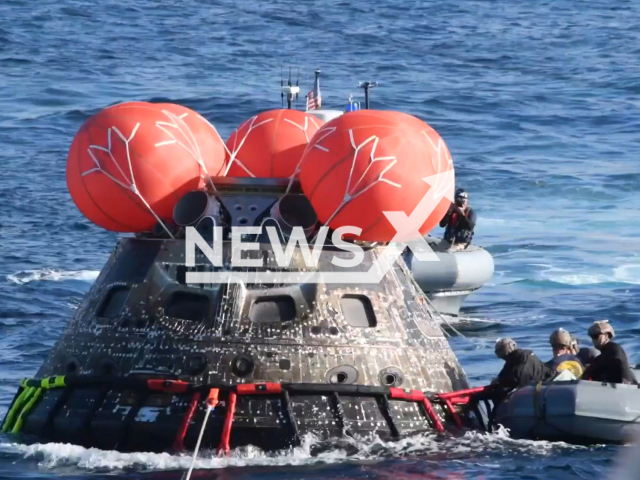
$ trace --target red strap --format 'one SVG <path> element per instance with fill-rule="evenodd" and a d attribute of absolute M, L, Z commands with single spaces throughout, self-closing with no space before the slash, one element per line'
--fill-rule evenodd
<path fill-rule="evenodd" d="M 218 454 L 223 450 L 226 455 L 230 450 L 230 439 L 232 424 L 234 417 L 236 405 L 236 401 L 237 395 L 235 392 L 230 392 L 229 397 L 227 401 L 227 409 L 223 427 L 223 430 L 220 444 L 218 448 Z"/>
<path fill-rule="evenodd" d="M 431 420 L 435 427 L 438 432 L 444 432 L 444 428 L 440 420 L 434 410 L 428 398 L 424 397 L 422 401 L 428 416 Z"/>
<path fill-rule="evenodd" d="M 271 394 L 277 394 L 281 393 L 282 389 L 280 383 L 263 383 L 259 384 L 239 384 L 236 386 L 237 394 L 240 395 Z"/>
<path fill-rule="evenodd" d="M 413 401 L 417 401 L 415 402 L 421 401 L 425 398 L 423 392 L 415 390 L 405 390 L 400 388 L 394 387 L 389 387 L 391 399 L 399 399 Z"/>
<path fill-rule="evenodd" d="M 200 392 L 196 391 L 193 395 L 189 405 L 180 425 L 177 432 L 173 447 L 174 451 L 180 452 L 180 451 L 184 450 L 184 439 L 186 435 L 189 425 L 192 419 L 198 403 L 200 399 Z"/>
<path fill-rule="evenodd" d="M 147 379 L 147 385 L 149 389 L 159 391 L 174 393 L 185 393 L 189 387 L 189 383 L 183 381 L 175 380 L 151 379 Z"/>
<path fill-rule="evenodd" d="M 450 218 L 449 225 L 450 227 L 454 227 L 456 224 L 457 217 L 457 213 L 453 213 Z"/>
<path fill-rule="evenodd" d="M 451 404 L 456 405 L 463 405 L 467 404 L 470 400 L 470 396 L 466 396 L 454 397 L 450 397 L 447 399 Z"/>
<path fill-rule="evenodd" d="M 438 393 L 433 397 L 444 400 L 454 398 L 459 398 L 463 397 L 468 396 L 475 393 L 483 392 L 487 387 L 478 387 L 474 388 L 455 391 L 444 393 Z"/>
<path fill-rule="evenodd" d="M 445 399 L 445 403 L 449 410 L 458 428 L 463 428 L 462 422 L 460 418 L 453 405 L 449 399 Z"/>
<path fill-rule="evenodd" d="M 216 407 L 218 403 L 219 389 L 213 387 L 210 391 L 206 401 L 207 405 L 211 408 L 215 408 Z"/>

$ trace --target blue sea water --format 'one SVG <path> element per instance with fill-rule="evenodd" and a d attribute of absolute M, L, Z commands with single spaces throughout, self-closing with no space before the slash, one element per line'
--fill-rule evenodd
<path fill-rule="evenodd" d="M 501 366 L 492 353 L 495 338 L 507 335 L 544 358 L 550 355 L 547 343 L 549 332 L 562 325 L 586 340 L 586 328 L 594 319 L 609 318 L 633 361 L 640 362 L 640 166 L 640 27 L 640 3 L 632 1 L 513 0 L 369 1 L 219 0 L 215 2 L 179 1 L 2 0 L 0 9 L 0 412 L 3 416 L 20 379 L 34 374 L 110 253 L 118 237 L 87 222 L 70 199 L 65 182 L 66 154 L 75 133 L 84 120 L 104 106 L 120 101 L 162 99 L 184 104 L 204 114 L 226 138 L 238 124 L 256 112 L 280 106 L 280 67 L 301 67 L 304 92 L 310 87 L 314 68 L 322 68 L 323 104 L 343 109 L 350 92 L 359 97 L 357 81 L 376 80 L 381 83 L 372 93 L 372 108 L 402 110 L 424 118 L 445 138 L 454 159 L 458 186 L 465 186 L 479 215 L 475 239 L 495 256 L 496 272 L 491 282 L 468 299 L 463 315 L 498 323 L 450 341 L 474 386 L 487 383 Z M 236 452 L 230 459 L 202 458 L 196 478 L 397 479 L 574 479 L 605 478 L 620 449 L 613 447 L 580 447 L 544 442 L 513 441 L 504 433 L 489 436 L 473 435 L 440 443 L 425 436 L 393 446 L 376 442 L 335 450 L 313 460 L 305 449 L 273 457 L 251 450 Z M 180 478 L 190 458 L 148 454 L 126 455 L 62 445 L 19 446 L 6 437 L 0 438 L 0 478 Z"/>

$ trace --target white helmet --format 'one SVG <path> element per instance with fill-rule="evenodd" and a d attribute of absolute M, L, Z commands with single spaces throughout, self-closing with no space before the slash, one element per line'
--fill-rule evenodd
<path fill-rule="evenodd" d="M 495 348 L 495 353 L 497 357 L 503 359 L 517 348 L 517 344 L 513 339 L 509 338 L 500 338 L 496 341 Z"/>
<path fill-rule="evenodd" d="M 614 338 L 615 334 L 614 330 L 610 324 L 609 325 L 609 320 L 600 320 L 596 321 L 589 327 L 588 332 L 588 336 L 593 337 L 605 333 L 609 334 L 610 338 Z"/>

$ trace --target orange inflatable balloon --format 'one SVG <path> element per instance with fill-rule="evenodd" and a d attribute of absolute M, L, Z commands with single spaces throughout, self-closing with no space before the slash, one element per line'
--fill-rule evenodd
<path fill-rule="evenodd" d="M 210 123 L 196 112 L 180 105 L 133 102 L 111 106 L 95 114 L 83 124 L 73 140 L 67 159 L 67 185 L 72 198 L 79 209 L 89 220 L 106 229 L 119 232 L 135 232 L 150 231 L 159 220 L 171 220 L 175 204 L 186 192 L 203 187 L 205 177 L 219 175 L 224 168 L 225 154 L 224 143 Z"/>
<path fill-rule="evenodd" d="M 312 137 L 323 124 L 321 120 L 303 111 L 284 109 L 277 109 L 260 113 L 241 124 L 231 135 L 226 143 L 230 156 L 228 163 L 227 176 L 275 178 L 289 178 L 296 172 L 304 151 Z"/>
<path fill-rule="evenodd" d="M 426 216 L 420 219 L 414 237 L 426 234 L 436 226 L 448 209 L 454 188 L 453 163 L 447 146 L 439 135 L 423 121 L 409 115 L 385 111 L 361 110 L 347 113 L 325 124 L 312 139 L 303 157 L 300 167 L 300 178 L 302 189 L 311 202 L 320 221 L 335 229 L 344 226 L 354 226 L 362 229 L 359 240 L 383 242 L 391 241 L 398 231 L 383 212 L 403 212 L 409 217 L 420 203 L 420 209 Z M 422 179 L 436 175 L 429 184 Z"/>

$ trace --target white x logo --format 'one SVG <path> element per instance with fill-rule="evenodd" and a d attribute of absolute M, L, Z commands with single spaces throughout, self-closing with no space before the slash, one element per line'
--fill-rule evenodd
<path fill-rule="evenodd" d="M 396 231 L 396 234 L 391 241 L 401 251 L 406 247 L 411 249 L 416 258 L 421 261 L 438 261 L 438 257 L 421 234 L 419 230 L 444 197 L 453 203 L 454 170 L 450 169 L 442 173 L 423 178 L 431 187 L 408 217 L 403 211 L 388 211 L 383 212 Z"/>

